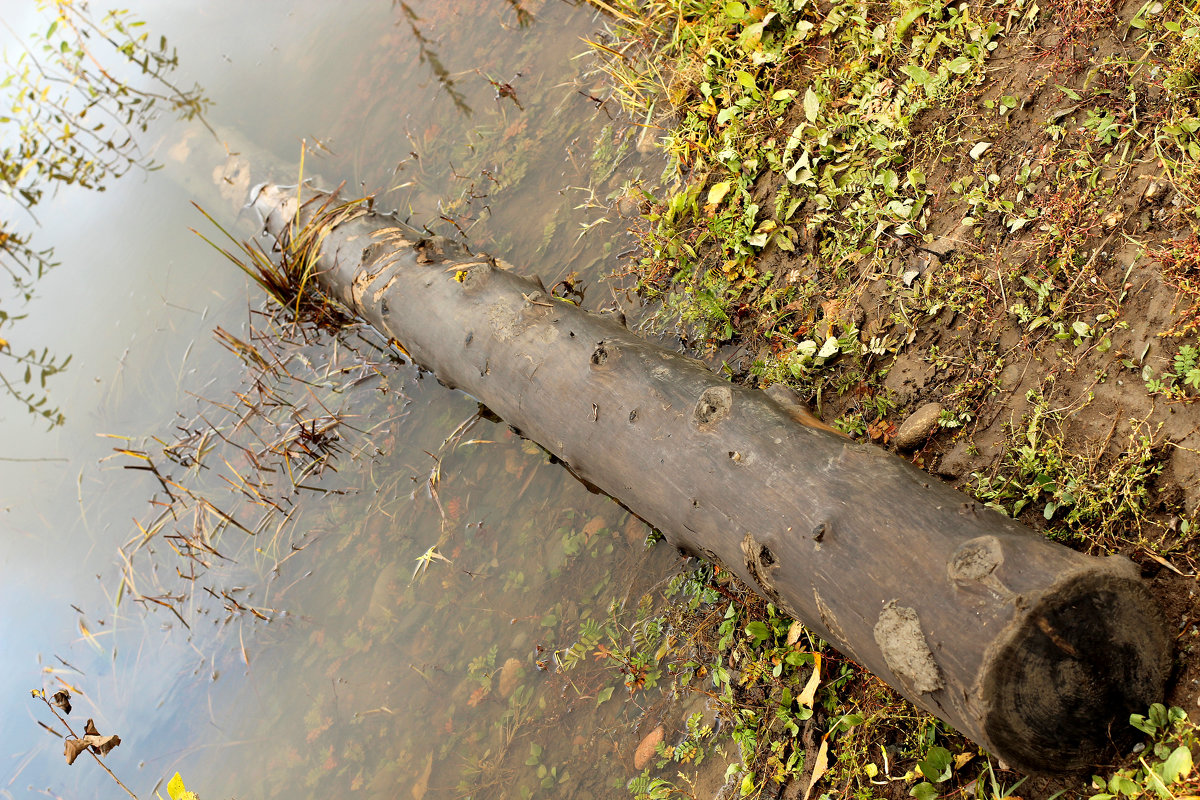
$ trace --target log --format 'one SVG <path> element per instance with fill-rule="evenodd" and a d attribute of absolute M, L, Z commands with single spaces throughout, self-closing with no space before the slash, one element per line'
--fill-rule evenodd
<path fill-rule="evenodd" d="M 1128 728 L 1128 716 L 1163 698 L 1168 670 L 1170 641 L 1163 617 L 1134 564 L 1123 557 L 1094 558 L 1053 543 L 872 444 L 856 442 L 816 422 L 785 396 L 730 384 L 700 362 L 642 340 L 617 321 L 550 296 L 539 283 L 518 276 L 502 263 L 363 208 L 317 220 L 321 194 L 301 206 L 294 191 L 266 185 L 252 198 L 269 232 L 284 241 L 299 224 L 319 225 L 316 281 L 449 386 L 463 390 L 660 531 L 671 545 L 721 565 L 926 711 L 940 718 L 1016 769 L 1038 772 L 1073 770 L 1097 763 Z"/>

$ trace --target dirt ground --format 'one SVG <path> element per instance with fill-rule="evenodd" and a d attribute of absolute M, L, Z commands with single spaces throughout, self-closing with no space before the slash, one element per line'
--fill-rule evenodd
<path fill-rule="evenodd" d="M 953 485 L 1017 516 L 1030 526 L 1085 553 L 1126 555 L 1139 565 L 1162 604 L 1179 645 L 1167 703 L 1200 714 L 1200 675 L 1197 525 L 1200 515 L 1200 386 L 1184 382 L 1200 329 L 1200 248 L 1196 234 L 1200 180 L 1176 122 L 1197 113 L 1198 97 L 1188 83 L 1198 60 L 1191 44 L 1166 54 L 1140 35 L 1163 7 L 1138 1 L 1099 3 L 1053 0 L 1014 22 L 987 59 L 986 78 L 949 108 L 932 108 L 914 118 L 905 168 L 922 170 L 932 191 L 917 235 L 878 234 L 869 257 L 854 253 L 831 269 L 819 229 L 802 230 L 792 250 L 767 245 L 755 260 L 756 273 L 774 276 L 770 288 L 750 291 L 732 318 L 733 336 L 694 339 L 709 361 L 747 383 L 765 385 L 781 357 L 779 311 L 754 302 L 805 283 L 819 286 L 791 311 L 792 342 L 818 331 L 827 336 L 856 334 L 865 351 L 873 341 L 900 342 L 825 380 L 801 380 L 795 386 L 823 420 L 893 450 Z M 1097 790 L 1078 778 L 1029 779 L 1022 796 L 1089 796 Z M 787 181 L 777 172 L 756 182 L 752 195 L 766 208 Z M 805 112 L 794 107 L 779 131 L 782 139 Z M 909 787 L 897 784 L 872 790 L 905 798 Z M 828 788 L 831 797 L 851 793 L 849 783 Z"/>

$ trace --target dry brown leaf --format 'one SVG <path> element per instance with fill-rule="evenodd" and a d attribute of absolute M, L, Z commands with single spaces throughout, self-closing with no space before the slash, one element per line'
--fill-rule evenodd
<path fill-rule="evenodd" d="M 821 658 L 821 654 L 814 654 L 814 667 L 813 672 L 797 700 L 800 705 L 811 709 L 813 706 L 816 692 L 820 684 Z"/>
<path fill-rule="evenodd" d="M 820 745 L 814 764 L 813 772 L 804 795 L 804 800 L 808 800 L 810 793 L 816 784 L 828 769 L 828 746 L 827 739 L 823 738 Z"/>
<path fill-rule="evenodd" d="M 604 529 L 607 525 L 605 519 L 600 516 L 595 516 L 586 524 L 582 530 L 585 540 L 590 540 L 590 538 Z"/>
<path fill-rule="evenodd" d="M 432 761 L 433 755 L 431 752 L 428 757 L 424 768 L 421 775 L 413 786 L 411 792 L 413 800 L 422 800 L 428 790 L 429 779 L 432 771 Z"/>
<path fill-rule="evenodd" d="M 121 743 L 120 737 L 116 734 L 107 736 L 88 736 L 83 739 L 98 755 L 103 756 Z"/>
<path fill-rule="evenodd" d="M 70 714 L 72 709 L 70 701 L 70 695 L 68 691 L 64 689 L 57 692 L 53 695 L 51 704 L 63 710 L 65 713 Z"/>
<path fill-rule="evenodd" d="M 80 753 L 87 749 L 88 745 L 83 739 L 66 739 L 64 753 L 68 765 L 72 765 L 74 761 Z"/>

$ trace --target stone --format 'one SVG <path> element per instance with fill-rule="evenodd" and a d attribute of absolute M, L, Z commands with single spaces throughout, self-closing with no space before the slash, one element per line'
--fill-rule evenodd
<path fill-rule="evenodd" d="M 636 749 L 633 760 L 635 769 L 641 770 L 646 767 L 655 755 L 657 745 L 663 741 L 665 732 L 663 726 L 659 725 L 643 738 Z"/>
<path fill-rule="evenodd" d="M 942 404 L 931 402 L 919 408 L 908 417 L 902 424 L 893 439 L 893 443 L 898 450 L 911 450 L 923 444 L 938 426 L 938 421 L 943 409 Z"/>
<path fill-rule="evenodd" d="M 507 699 L 516 688 L 524 674 L 524 669 L 522 664 L 517 658 L 509 658 L 503 665 L 500 671 L 498 686 L 499 695 L 503 698 Z"/>

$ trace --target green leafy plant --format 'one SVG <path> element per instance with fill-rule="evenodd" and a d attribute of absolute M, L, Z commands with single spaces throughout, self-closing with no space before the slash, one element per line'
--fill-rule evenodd
<path fill-rule="evenodd" d="M 1152 705 L 1146 715 L 1134 714 L 1130 715 L 1130 724 L 1151 738 L 1149 746 L 1141 748 L 1134 765 L 1117 771 L 1106 779 L 1096 775 L 1091 783 L 1097 791 L 1089 800 L 1116 800 L 1121 797 L 1153 797 L 1169 800 L 1188 790 L 1193 795 L 1197 787 L 1192 752 L 1197 744 L 1197 729 L 1182 709 L 1175 707 L 1169 709 L 1158 703 Z"/>
<path fill-rule="evenodd" d="M 1192 345 L 1183 345 L 1173 358 L 1172 369 L 1157 375 L 1149 365 L 1143 367 L 1141 375 L 1150 394 L 1160 394 L 1176 400 L 1192 400 L 1200 397 L 1200 349 Z"/>
<path fill-rule="evenodd" d="M 1014 517 L 1033 504 L 1040 504 L 1043 518 L 1048 521 L 1060 520 L 1069 534 L 1102 542 L 1126 526 L 1137 525 L 1146 512 L 1152 482 L 1162 469 L 1158 447 L 1152 433 L 1133 422 L 1124 447 L 1115 455 L 1098 448 L 1080 453 L 1069 448 L 1064 441 L 1062 412 L 1051 409 L 1047 397 L 1032 391 L 1028 398 L 1032 406 L 1006 457 L 1007 473 L 975 474 L 972 492 L 987 503 Z"/>

